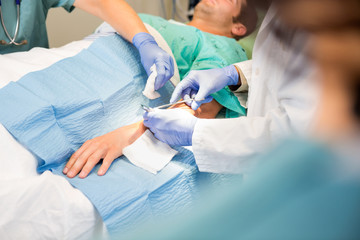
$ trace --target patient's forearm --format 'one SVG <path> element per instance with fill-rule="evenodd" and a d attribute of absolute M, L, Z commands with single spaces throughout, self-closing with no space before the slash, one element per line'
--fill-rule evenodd
<path fill-rule="evenodd" d="M 190 112 L 191 113 L 195 116 L 199 118 L 215 118 L 216 116 L 223 107 L 221 104 L 220 104 L 215 100 L 212 101 L 201 105 L 196 111 L 184 103 L 174 105 L 172 108 L 180 108 Z"/>
<path fill-rule="evenodd" d="M 196 111 L 184 103 L 181 103 L 173 106 L 172 108 L 180 108 L 185 110 L 189 112 L 195 116 L 199 118 L 214 118 L 222 108 L 223 107 L 219 103 L 214 100 L 209 103 L 203 104 L 202 104 Z M 123 133 L 123 136 L 119 137 L 119 141 L 121 138 L 123 142 L 121 152 L 122 155 L 122 149 L 136 141 L 146 130 L 147 128 L 144 126 L 143 121 L 140 121 L 126 126 L 124 126 L 114 131 L 119 131 L 119 135 Z"/>
<path fill-rule="evenodd" d="M 74 6 L 98 17 L 110 24 L 119 34 L 129 41 L 132 42 L 133 37 L 140 32 L 148 32 L 145 27 L 142 21 L 137 14 L 127 2 L 123 0 L 75 0 Z"/>
<path fill-rule="evenodd" d="M 123 133 L 123 136 L 119 136 L 119 140 L 123 141 L 122 148 L 126 147 L 134 142 L 145 132 L 147 128 L 144 126 L 143 121 L 138 121 L 138 122 L 125 126 L 121 127 L 114 131 L 119 131 L 119 135 Z M 184 103 L 181 103 L 173 106 L 172 108 L 180 108 L 185 110 L 189 112 L 195 116 L 199 118 L 214 118 L 222 108 L 223 107 L 219 103 L 214 100 L 209 103 L 203 104 L 196 110 L 196 111 Z M 122 149 L 121 150 L 121 155 L 122 153 Z"/>
<path fill-rule="evenodd" d="M 143 121 L 140 121 L 126 126 L 124 126 L 118 129 L 121 136 L 122 137 L 118 140 L 123 139 L 123 143 L 121 147 L 121 152 L 120 156 L 122 153 L 122 149 L 129 145 L 130 145 L 134 142 L 146 131 L 146 127 L 144 126 Z"/>
<path fill-rule="evenodd" d="M 177 104 L 170 108 L 180 108 L 189 112 L 195 116 L 199 118 L 215 118 L 218 113 L 222 108 L 222 104 L 221 106 L 217 101 L 214 100 L 210 102 L 203 104 L 196 110 L 194 110 L 190 107 L 184 103 Z M 128 138 L 123 138 L 126 142 L 124 143 L 124 147 L 125 147 L 131 144 L 145 132 L 147 128 L 144 125 L 142 120 L 138 122 L 120 128 L 123 128 L 123 133 L 125 133 Z"/>
<path fill-rule="evenodd" d="M 125 126 L 119 128 L 106 134 L 87 141 L 73 154 L 63 170 L 64 174 L 71 178 L 76 176 L 80 171 L 79 177 L 84 178 L 88 175 L 97 163 L 103 158 L 103 161 L 97 175 L 104 175 L 114 160 L 115 159 L 123 154 L 123 149 L 133 143 L 146 131 L 146 127 L 144 126 L 143 121 L 138 121 L 138 122 Z M 195 111 L 184 103 L 178 104 L 172 107 L 181 108 L 200 118 L 214 118 L 221 109 L 223 107 L 214 100 L 212 102 L 201 105 L 201 107 Z"/>

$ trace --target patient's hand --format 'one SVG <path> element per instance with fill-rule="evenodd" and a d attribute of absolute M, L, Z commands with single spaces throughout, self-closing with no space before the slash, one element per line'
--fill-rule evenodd
<path fill-rule="evenodd" d="M 106 134 L 87 141 L 72 155 L 69 161 L 66 165 L 63 171 L 68 177 L 73 178 L 80 172 L 79 177 L 84 178 L 88 175 L 97 163 L 103 158 L 103 162 L 97 174 L 101 176 L 105 174 L 113 161 L 118 157 L 122 155 L 122 149 L 131 144 L 139 137 L 143 134 L 146 128 L 144 126 L 142 122 L 138 122 L 127 126 L 121 127 L 113 131 Z"/>
<path fill-rule="evenodd" d="M 62 172 L 72 179 L 80 172 L 79 177 L 84 178 L 88 175 L 97 163 L 103 158 L 103 162 L 97 174 L 101 176 L 105 174 L 113 161 L 118 157 L 122 155 L 122 149 L 131 144 L 145 132 L 146 128 L 142 121 L 130 125 L 121 127 L 113 131 L 106 134 L 87 141 L 72 155 L 69 161 Z M 173 106 L 175 108 L 181 108 L 200 118 L 214 118 L 222 106 L 214 100 L 212 102 L 204 104 L 198 109 L 196 111 L 192 110 L 189 106 L 184 103 Z"/>

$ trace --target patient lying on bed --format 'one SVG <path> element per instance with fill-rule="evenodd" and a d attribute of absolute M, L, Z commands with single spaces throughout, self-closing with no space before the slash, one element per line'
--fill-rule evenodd
<path fill-rule="evenodd" d="M 252 29 L 247 30 L 247 26 L 242 23 L 232 21 L 229 32 L 224 31 L 224 26 L 219 25 L 218 18 L 213 22 L 213 12 L 209 16 L 207 10 L 211 8 L 205 0 L 197 5 L 193 20 L 187 25 L 167 21 L 161 18 L 148 15 L 140 15 L 142 20 L 156 29 L 166 41 L 171 48 L 176 60 L 178 66 L 181 79 L 191 70 L 216 68 L 223 67 L 237 61 L 236 59 L 241 61 L 246 60 L 244 52 L 230 36 L 237 38 L 241 35 L 250 34 Z M 79 177 L 83 178 L 87 176 L 98 162 L 103 159 L 98 175 L 104 175 L 110 166 L 114 159 L 123 154 L 122 150 L 127 146 L 131 144 L 143 134 L 146 129 L 141 120 L 139 122 L 119 128 L 106 134 L 87 141 L 73 154 L 63 170 L 64 174 L 71 178 L 75 176 L 80 172 Z M 201 118 L 214 118 L 224 106 L 227 108 L 227 116 L 236 116 L 236 113 L 244 116 L 244 110 L 228 89 L 223 89 L 213 96 L 215 100 L 202 106 L 199 110 L 194 111 L 185 104 L 180 104 L 176 106 L 185 110 Z M 212 11 L 219 13 L 223 13 L 222 9 L 214 6 Z M 228 15 L 220 15 L 226 22 L 226 16 L 230 18 L 232 17 L 227 11 Z M 244 13 L 244 8 L 242 14 L 248 14 L 251 9 Z M 241 10 L 238 5 L 234 9 Z M 214 33 L 224 35 L 221 36 L 209 33 Z M 110 28 L 110 26 L 105 26 L 105 30 Z M 188 26 L 195 26 L 195 28 Z M 204 29 L 204 31 L 198 31 Z"/>
<path fill-rule="evenodd" d="M 153 107 L 168 102 L 174 86 L 168 83 L 160 90 L 161 98 L 149 101 L 141 93 L 146 83 L 147 75 L 142 66 L 136 48 L 115 34 L 97 39 L 88 47 L 75 56 L 64 59 L 43 70 L 27 74 L 16 82 L 11 82 L 0 90 L 0 121 L 18 142 L 31 151 L 38 161 L 38 173 L 50 170 L 55 174 L 61 175 L 66 161 L 86 140 L 99 136 L 89 142 L 96 144 L 103 140 L 103 144 L 112 144 L 107 154 L 109 163 L 116 157 L 121 155 L 123 147 L 133 142 L 145 130 L 141 122 L 133 123 L 142 119 L 141 103 Z M 131 165 L 122 155 L 106 175 L 101 177 L 97 176 L 98 168 L 85 179 L 74 178 L 66 179 L 88 197 L 99 212 L 109 231 L 123 229 L 148 214 L 154 214 L 174 208 L 176 204 L 184 205 L 190 202 L 195 187 L 191 184 L 195 178 L 196 170 L 191 152 L 184 149 L 175 149 L 180 152 L 174 157 L 173 161 L 156 176 Z M 181 75 L 185 75 L 192 69 L 219 67 L 246 59 L 242 49 L 233 39 L 209 34 L 188 26 L 175 25 L 177 29 L 174 33 L 173 40 L 169 41 L 169 36 L 165 38 L 173 52 Z M 205 106 L 195 113 L 205 117 L 214 117 L 221 107 L 225 107 L 228 114 L 245 114 L 234 96 L 224 88 L 219 94 L 214 96 L 216 101 Z M 187 35 L 181 36 L 180 27 L 186 27 L 190 29 Z M 159 33 L 166 22 L 159 19 Z M 182 45 L 176 41 L 187 42 L 180 37 L 191 38 L 186 44 Z"/>
<path fill-rule="evenodd" d="M 112 115 L 101 109 L 107 107 L 96 102 L 104 102 L 106 98 L 113 99 L 120 96 L 124 90 L 138 92 L 144 89 L 131 89 L 129 84 L 137 81 L 133 79 L 141 78 L 144 82 L 144 71 L 138 65 L 139 60 L 133 49 L 119 39 L 113 39 L 100 41 L 76 56 L 56 63 L 49 68 L 39 72 L 26 75 L 15 84 L 10 84 L 2 89 L 5 112 L 9 109 L 19 109 L 18 113 L 12 110 L 1 116 L 1 122 L 17 139 L 37 156 L 39 160 L 38 170 L 41 172 L 61 163 L 75 149 L 86 140 L 108 132 L 107 134 L 86 142 L 72 157 L 64 170 L 69 177 L 73 177 L 82 169 L 81 177 L 85 177 L 100 159 L 104 160 L 98 174 L 103 175 L 107 170 L 114 159 L 122 155 L 122 149 L 136 140 L 146 130 L 141 122 L 124 121 L 104 128 L 104 123 L 110 116 L 114 117 L 128 115 L 129 120 L 132 116 L 136 116 L 131 120 L 140 120 L 136 117 L 143 113 L 131 115 L 127 109 L 116 108 L 122 100 L 127 105 L 136 103 L 134 98 L 138 99 L 139 103 L 143 103 L 140 95 L 133 96 L 125 95 L 120 100 L 112 102 L 108 101 L 113 109 L 109 110 Z M 170 47 L 175 57 L 181 78 L 191 70 L 221 67 L 247 59 L 245 53 L 235 40 L 226 36 L 232 36 L 236 38 L 249 32 L 244 24 L 232 20 L 242 10 L 240 16 L 249 10 L 240 5 L 223 8 L 225 3 L 215 6 L 205 0 L 198 4 L 192 21 L 187 25 L 171 23 L 160 18 L 142 15 L 142 19 L 158 30 Z M 227 116 L 237 116 L 245 113 L 234 95 L 227 89 L 223 89 L 213 96 L 215 100 L 193 113 L 200 117 L 213 118 L 225 106 Z M 46 108 L 53 121 L 45 125 L 46 121 L 39 121 Z M 24 126 L 25 121 L 33 128 L 19 130 L 18 125 Z M 60 145 L 56 142 L 64 142 L 63 147 L 46 147 L 51 144 Z M 113 48 L 120 46 L 124 47 L 115 56 Z M 16 104 L 22 103 L 24 107 L 29 105 L 24 113 Z M 164 103 L 169 100 L 164 95 L 162 100 Z M 91 127 L 89 119 L 97 123 Z M 153 100 L 152 104 L 158 104 L 163 102 Z M 91 114 L 86 113 L 84 109 L 90 109 Z M 39 146 L 46 149 L 36 150 Z M 74 119 L 75 115 L 79 115 L 79 119 Z M 167 87 L 168 95 L 171 89 Z M 59 133 L 55 135 L 54 128 Z M 85 85 L 89 90 L 83 89 Z M 80 125 L 77 130 L 75 125 Z M 11 98 L 6 96 L 12 94 Z M 95 115 L 98 121 L 94 120 Z"/>

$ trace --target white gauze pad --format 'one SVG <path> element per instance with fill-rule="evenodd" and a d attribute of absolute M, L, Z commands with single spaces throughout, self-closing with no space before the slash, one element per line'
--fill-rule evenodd
<path fill-rule="evenodd" d="M 150 69 L 151 73 L 147 80 L 145 88 L 142 93 L 143 93 L 144 97 L 145 96 L 149 99 L 155 99 L 161 96 L 160 95 L 156 90 L 155 92 L 155 80 L 157 76 L 157 73 L 155 64 L 153 65 L 152 65 Z"/>
<path fill-rule="evenodd" d="M 152 173 L 155 174 L 166 166 L 177 153 L 177 151 L 173 149 L 167 144 L 162 142 L 155 138 L 153 134 L 148 130 L 146 130 L 145 133 L 132 144 L 128 146 L 123 149 L 123 153 L 128 159 L 131 163 Z"/>

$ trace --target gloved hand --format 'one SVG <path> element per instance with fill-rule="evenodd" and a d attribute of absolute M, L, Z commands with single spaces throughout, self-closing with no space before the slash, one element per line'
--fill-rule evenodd
<path fill-rule="evenodd" d="M 192 145 L 192 137 L 197 118 L 190 113 L 182 109 L 167 109 L 165 110 L 157 109 L 153 111 L 147 112 L 143 115 L 144 121 L 144 125 L 150 129 L 150 131 L 154 133 L 155 137 L 164 142 L 170 145 L 177 146 L 187 146 Z"/>
<path fill-rule="evenodd" d="M 174 65 L 172 57 L 162 49 L 158 45 L 153 37 L 149 34 L 144 32 L 140 32 L 135 35 L 132 40 L 134 45 L 138 50 L 140 54 L 142 64 L 147 73 L 149 77 L 151 73 L 150 67 L 154 64 L 156 65 L 157 75 L 155 82 L 155 90 L 159 89 L 173 76 L 174 72 Z"/>
<path fill-rule="evenodd" d="M 212 69 L 206 70 L 194 70 L 189 73 L 176 87 L 174 91 L 170 100 L 170 103 L 174 103 L 181 97 L 185 100 L 195 97 L 195 101 L 188 101 L 187 104 L 195 111 L 201 104 L 210 102 L 213 98 L 209 95 L 216 92 L 228 85 L 237 85 L 238 83 L 239 76 L 235 66 L 231 65 L 223 68 Z"/>

